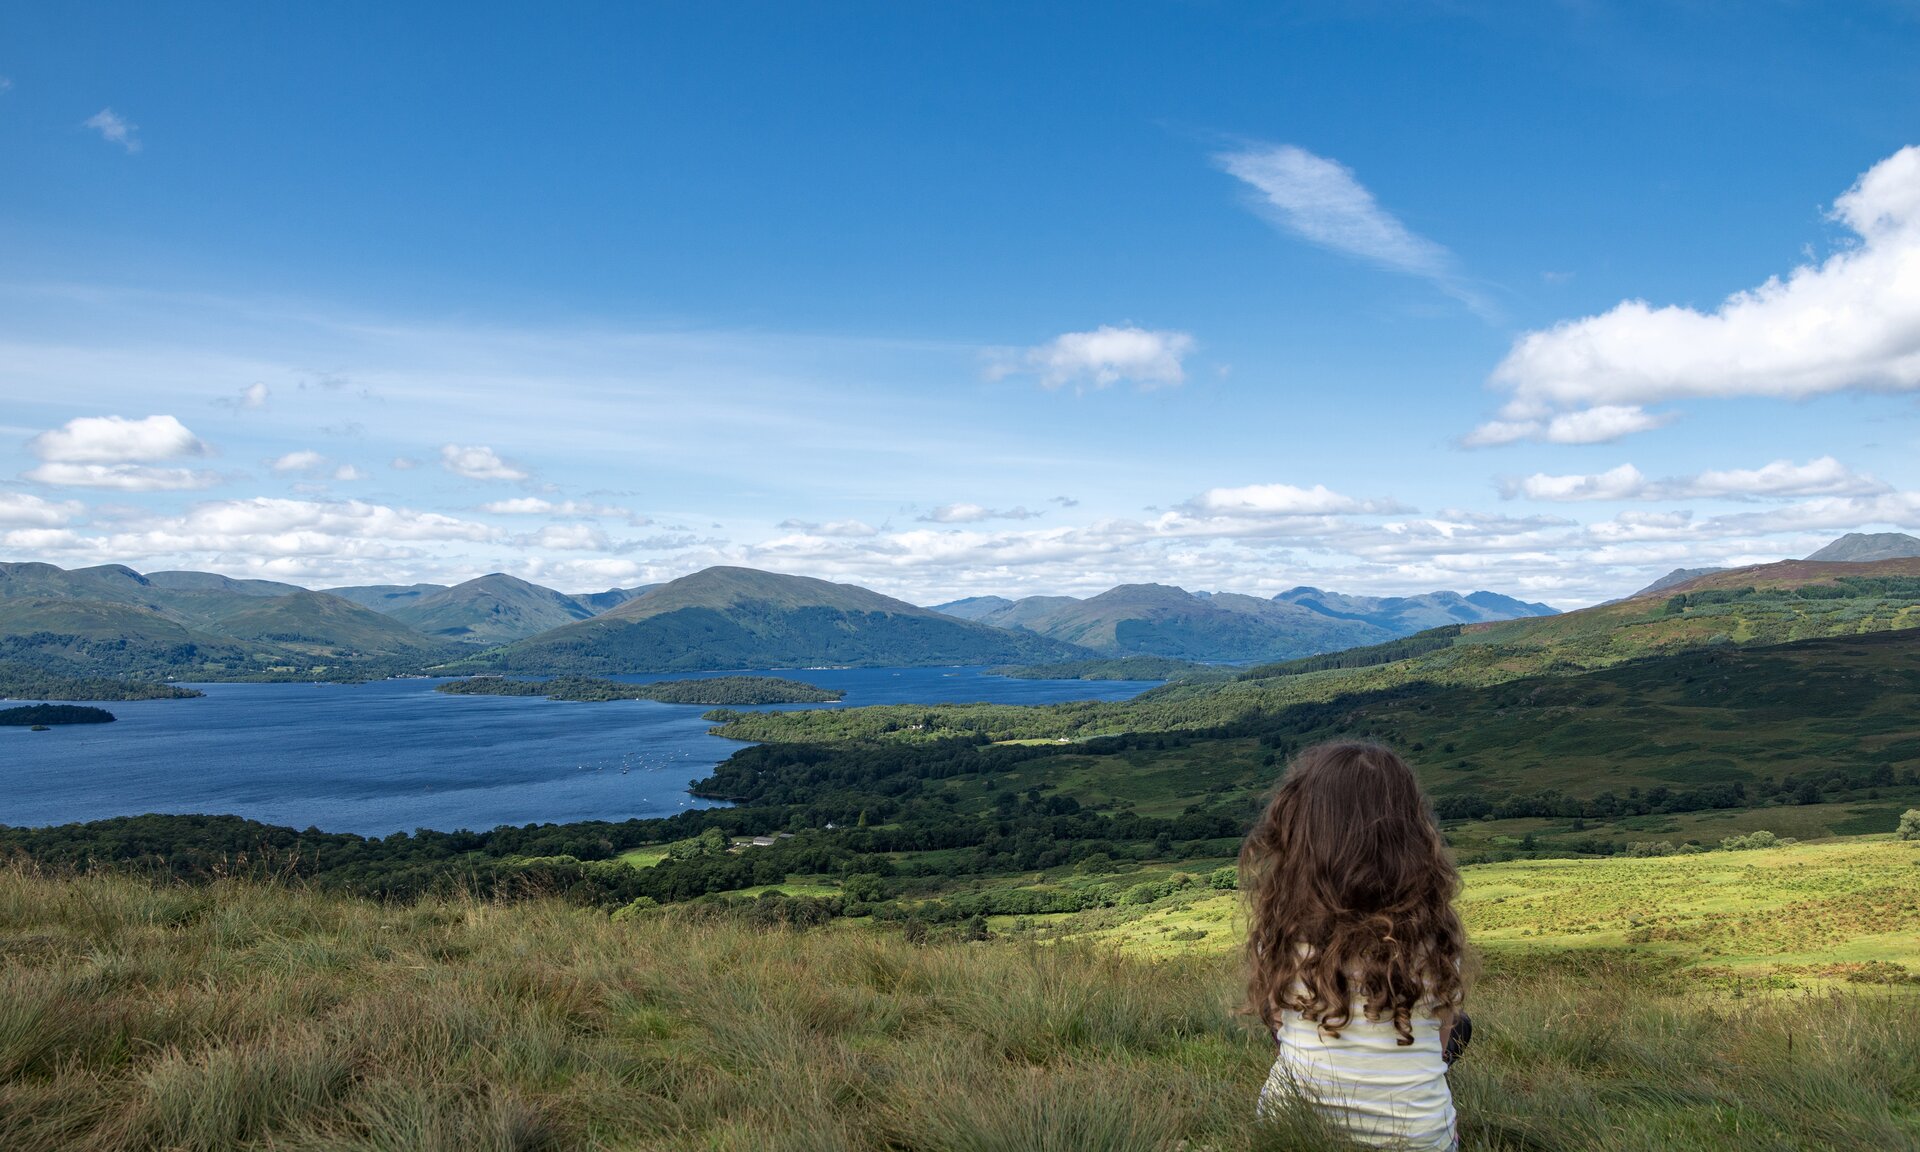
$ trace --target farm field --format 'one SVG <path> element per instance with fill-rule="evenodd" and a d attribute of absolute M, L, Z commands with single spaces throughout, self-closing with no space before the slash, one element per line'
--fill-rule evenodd
<path fill-rule="evenodd" d="M 1871 981 L 1920 975 L 1920 843 L 1863 837 L 1769 849 L 1644 858 L 1530 860 L 1467 866 L 1460 906 L 1473 944 L 1489 955 L 1545 954 L 1599 950 L 1650 959 L 1697 976 L 1771 980 L 1785 985 L 1811 979 Z M 1110 942 L 1128 952 L 1150 956 L 1231 951 L 1240 940 L 1238 895 L 1192 888 L 1142 908 L 1115 908 L 1051 917 L 995 917 L 995 928 L 1045 939 Z"/>

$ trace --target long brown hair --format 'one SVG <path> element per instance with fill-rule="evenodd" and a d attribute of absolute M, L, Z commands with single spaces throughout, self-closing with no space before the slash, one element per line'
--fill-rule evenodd
<path fill-rule="evenodd" d="M 1248 1007 L 1271 1029 L 1278 1027 L 1281 1011 L 1295 1010 L 1333 1036 L 1352 1021 L 1354 1001 L 1363 1001 L 1368 1019 L 1392 1019 L 1401 1044 L 1412 1044 L 1411 1016 L 1416 1006 L 1456 1008 L 1464 996 L 1460 967 L 1465 933 L 1452 904 L 1460 878 L 1409 765 L 1387 747 L 1363 742 L 1335 742 L 1313 746 L 1296 755 L 1267 808 L 1244 841 L 1239 858 L 1240 886 L 1250 905 Z"/>

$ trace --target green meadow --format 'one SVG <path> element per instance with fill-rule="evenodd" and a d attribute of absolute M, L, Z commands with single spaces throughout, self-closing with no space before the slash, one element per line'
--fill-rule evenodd
<path fill-rule="evenodd" d="M 682 908 L 619 916 L 544 897 L 509 904 L 453 897 L 396 905 L 231 879 L 193 887 L 110 875 L 48 877 L 17 869 L 0 872 L 0 1146 L 12 1152 L 282 1152 L 614 1152 L 1125 1152 L 1335 1150 L 1348 1145 L 1298 1108 L 1259 1124 L 1251 1107 L 1272 1056 L 1270 1042 L 1236 1012 L 1237 978 L 1231 957 L 1202 951 L 1151 957 L 1090 943 L 910 938 L 849 920 L 805 932 Z M 1493 866 L 1470 881 L 1472 916 L 1497 918 L 1472 996 L 1477 1039 L 1452 1076 L 1467 1150 L 1894 1149 L 1920 1147 L 1920 997 L 1892 985 L 1856 984 L 1845 994 L 1690 979 L 1652 951 L 1491 945 L 1522 924 L 1559 927 L 1612 914 L 1599 884 L 1555 885 L 1558 868 Z M 1912 863 L 1880 843 L 1787 854 L 1761 867 L 1781 879 L 1814 861 L 1829 875 L 1857 852 L 1887 868 Z M 1679 869 L 1672 907 L 1684 909 L 1692 859 L 1663 858 L 1646 869 Z"/>
<path fill-rule="evenodd" d="M 1460 908 L 1476 950 L 1504 961 L 1586 952 L 1642 963 L 1702 984 L 1754 982 L 1777 988 L 1858 985 L 1920 988 L 1920 842 L 1875 836 L 1765 849 L 1634 858 L 1528 860 L 1465 866 Z M 1054 916 L 994 918 L 995 929 L 1040 940 L 1102 942 L 1142 956 L 1230 952 L 1241 943 L 1238 895 L 1193 885 L 1143 905 Z"/>

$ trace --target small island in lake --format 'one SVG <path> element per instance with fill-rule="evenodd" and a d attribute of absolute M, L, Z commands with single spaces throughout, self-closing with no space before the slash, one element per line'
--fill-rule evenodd
<path fill-rule="evenodd" d="M 0 726 L 28 727 L 37 730 L 43 730 L 51 725 L 108 723 L 117 720 L 113 714 L 103 709 L 85 706 L 58 704 L 37 704 L 0 710 Z"/>
<path fill-rule="evenodd" d="M 621 700 L 648 700 L 666 703 L 704 705 L 755 705 L 838 702 L 845 697 L 842 691 L 777 677 L 729 676 L 633 684 L 584 676 L 558 676 L 545 680 L 522 680 L 493 676 L 478 676 L 437 685 L 436 691 L 450 694 L 516 696 L 541 696 L 555 701 L 598 702 Z"/>

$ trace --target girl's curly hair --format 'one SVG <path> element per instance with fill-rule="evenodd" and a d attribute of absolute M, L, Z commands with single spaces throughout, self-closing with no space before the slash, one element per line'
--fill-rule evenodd
<path fill-rule="evenodd" d="M 1251 925 L 1246 947 L 1248 1006 L 1270 1029 L 1278 1028 L 1282 1011 L 1297 1011 L 1332 1036 L 1351 1023 L 1355 1003 L 1362 1003 L 1368 1020 L 1392 1019 L 1402 1045 L 1412 1044 L 1411 1015 L 1418 1006 L 1441 1010 L 1459 1007 L 1464 991 L 1460 969 L 1465 933 L 1452 904 L 1460 879 L 1414 774 L 1394 751 L 1373 743 L 1337 742 L 1313 746 L 1296 755 L 1263 814 L 1244 841 L 1239 858 L 1240 886 L 1250 905 Z"/>

